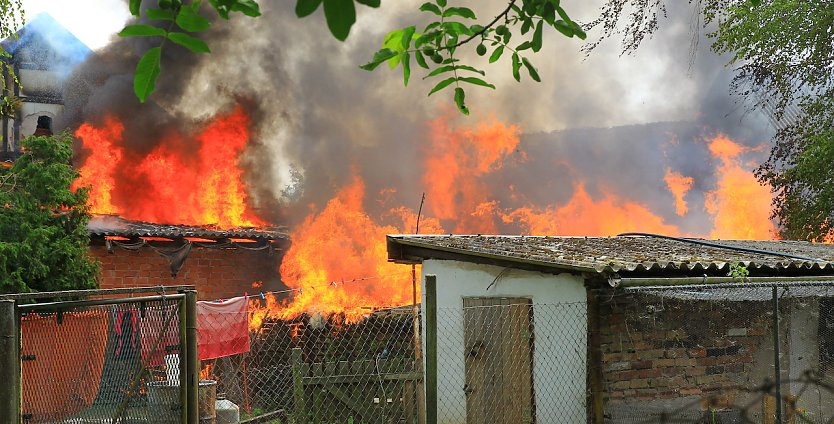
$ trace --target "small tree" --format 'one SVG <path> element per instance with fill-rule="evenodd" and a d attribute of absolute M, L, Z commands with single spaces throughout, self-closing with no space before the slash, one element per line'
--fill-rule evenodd
<path fill-rule="evenodd" d="M 21 142 L 25 153 L 9 167 L 0 167 L 0 292 L 9 293 L 82 289 L 95 288 L 98 264 L 87 255 L 89 239 L 86 225 L 89 220 L 86 189 L 70 190 L 70 184 L 78 175 L 70 164 L 72 138 L 67 132 L 56 136 L 44 137 L 31 137 Z"/>

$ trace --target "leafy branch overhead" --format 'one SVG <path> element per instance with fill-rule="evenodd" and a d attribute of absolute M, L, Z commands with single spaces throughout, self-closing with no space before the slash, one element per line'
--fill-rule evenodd
<path fill-rule="evenodd" d="M 584 40 L 586 35 L 581 26 L 572 20 L 561 6 L 559 0 L 509 0 L 506 8 L 489 22 L 482 25 L 478 24 L 475 12 L 470 8 L 448 6 L 446 0 L 437 0 L 420 5 L 419 11 L 432 15 L 433 20 L 419 32 L 412 26 L 390 32 L 383 41 L 382 48 L 374 54 L 371 60 L 359 68 L 372 71 L 386 61 L 391 69 L 402 67 L 404 86 L 409 84 L 412 55 L 417 65 L 429 71 L 423 79 L 434 78 L 440 79 L 429 92 L 429 96 L 448 87 L 454 87 L 454 100 L 461 113 L 470 114 L 465 102 L 464 88 L 466 84 L 492 88 L 496 87 L 482 78 L 486 75 L 485 71 L 463 63 L 456 53 L 465 45 L 474 46 L 475 53 L 484 57 L 490 50 L 489 63 L 497 62 L 506 51 L 509 55 L 513 77 L 521 82 L 521 68 L 524 67 L 530 78 L 537 82 L 541 81 L 538 71 L 526 55 L 541 51 L 544 27 L 551 27 L 567 37 L 577 37 Z M 321 3 L 314 0 L 298 0 L 297 10 L 311 3 Z M 512 39 L 517 30 L 519 36 L 529 35 L 519 42 Z M 312 13 L 309 9 L 303 8 L 304 12 Z M 328 4 L 325 0 L 325 13 Z"/>
<path fill-rule="evenodd" d="M 416 24 L 387 34 L 382 43 L 382 47 L 362 69 L 372 71 L 385 61 L 393 69 L 401 66 L 405 86 L 409 83 L 412 57 L 418 66 L 428 71 L 425 77 L 439 80 L 429 92 L 429 96 L 448 87 L 455 89 L 453 98 L 460 112 L 468 115 L 464 87 L 473 85 L 495 89 L 494 85 L 485 80 L 486 72 L 462 62 L 456 55 L 457 50 L 465 46 L 472 47 L 478 55 L 485 56 L 490 50 L 489 63 L 497 62 L 507 51 L 514 79 L 521 81 L 522 67 L 533 81 L 541 82 L 539 72 L 527 56 L 541 50 L 544 30 L 549 27 L 568 37 L 586 38 L 586 34 L 580 25 L 570 19 L 558 0 L 508 0 L 506 8 L 489 22 L 478 24 L 475 11 L 466 7 L 449 6 L 445 0 L 423 3 L 418 10 L 431 16 L 433 20 L 418 33 Z M 159 45 L 149 49 L 139 61 L 134 77 L 134 93 L 143 103 L 154 90 L 161 68 L 162 50 L 168 40 L 195 53 L 210 53 L 210 47 L 197 36 L 211 26 L 210 21 L 201 14 L 201 0 L 159 0 L 155 8 L 142 9 L 142 0 L 129 0 L 131 14 L 150 23 L 139 23 L 126 26 L 118 35 L 129 37 L 157 37 L 161 39 Z M 329 30 L 336 39 L 344 42 L 356 21 L 357 4 L 373 8 L 379 7 L 382 0 L 296 0 L 295 13 L 300 18 L 310 16 L 321 7 Z M 235 11 L 254 18 L 261 14 L 256 0 L 208 0 L 208 4 L 221 18 L 228 19 Z M 513 40 L 524 36 L 520 42 Z"/>
<path fill-rule="evenodd" d="M 130 13 L 137 18 L 156 23 L 156 25 L 136 24 L 127 25 L 118 35 L 124 37 L 157 37 L 161 39 L 159 45 L 148 50 L 139 61 L 134 76 L 134 93 L 141 102 L 145 102 L 155 88 L 157 79 L 161 71 L 161 63 L 162 49 L 168 40 L 183 47 L 194 53 L 210 53 L 210 49 L 206 42 L 194 35 L 208 29 L 211 24 L 209 20 L 200 14 L 202 0 L 195 0 L 187 4 L 180 0 L 159 0 L 156 8 L 142 9 L 142 0 L 130 0 L 129 5 Z M 229 19 L 232 12 L 238 12 L 251 17 L 261 16 L 258 3 L 253 0 L 208 0 L 208 4 L 222 18 Z"/>

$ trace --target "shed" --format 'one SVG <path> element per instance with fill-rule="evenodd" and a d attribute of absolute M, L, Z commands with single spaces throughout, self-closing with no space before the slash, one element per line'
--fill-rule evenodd
<path fill-rule="evenodd" d="M 436 275 L 437 341 L 437 411 L 439 423 L 596 422 L 657 422 L 668 419 L 698 420 L 706 414 L 723 414 L 725 422 L 741 422 L 742 417 L 756 421 L 779 410 L 783 417 L 802 411 L 816 419 L 834 416 L 834 398 L 809 375 L 824 375 L 834 367 L 834 314 L 830 311 L 834 305 L 834 246 L 793 241 L 716 241 L 648 235 L 608 237 L 551 237 L 456 235 L 388 235 L 388 260 L 408 264 L 422 264 L 422 275 Z M 784 402 L 767 402 L 776 393 Z"/>
<path fill-rule="evenodd" d="M 99 280 L 101 288 L 121 288 L 172 285 L 194 285 L 201 300 L 214 300 L 275 289 L 281 286 L 278 270 L 283 251 L 289 247 L 289 237 L 284 227 L 222 229 L 205 226 L 171 225 L 128 220 L 117 216 L 105 215 L 94 215 L 87 226 L 91 239 L 88 252 L 101 263 L 101 274 Z"/>

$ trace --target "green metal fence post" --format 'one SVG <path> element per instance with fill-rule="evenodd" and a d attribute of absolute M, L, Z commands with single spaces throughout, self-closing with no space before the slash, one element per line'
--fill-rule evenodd
<path fill-rule="evenodd" d="M 773 285 L 772 292 L 773 318 L 774 360 L 775 394 L 776 413 L 775 422 L 777 424 L 782 424 L 782 410 L 781 387 L 780 343 L 779 330 L 779 306 L 778 287 Z"/>
<path fill-rule="evenodd" d="M 188 399 L 189 387 L 186 383 L 186 377 L 188 374 L 188 363 L 186 359 L 188 354 L 188 346 L 186 324 L 187 299 L 184 298 L 179 301 L 179 341 L 180 343 L 178 368 L 179 366 L 178 382 L 180 390 L 180 409 L 181 415 L 180 424 L 188 424 L 188 407 L 187 409 Z"/>
<path fill-rule="evenodd" d="M 185 322 L 186 333 L 186 350 L 187 374 L 181 377 L 181 385 L 184 381 L 188 385 L 187 402 L 185 406 L 187 411 L 187 422 L 190 424 L 197 424 L 199 419 L 198 391 L 199 385 L 199 361 L 197 347 L 197 331 L 196 300 L 197 292 L 193 290 L 185 291 L 186 323 Z"/>
<path fill-rule="evenodd" d="M 426 377 L 426 424 L 437 424 L 437 407 L 438 403 L 437 384 L 437 306 L 436 275 L 426 275 L 425 288 L 426 303 L 425 307 L 426 319 Z"/>
<path fill-rule="evenodd" d="M 14 300 L 1 300 L 0 305 L 0 382 L 0 421 L 7 423 L 20 423 L 21 384 L 19 343 L 20 339 L 18 319 Z"/>

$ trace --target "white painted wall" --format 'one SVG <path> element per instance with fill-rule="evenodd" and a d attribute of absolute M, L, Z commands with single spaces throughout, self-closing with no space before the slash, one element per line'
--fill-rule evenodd
<path fill-rule="evenodd" d="M 582 277 L 569 274 L 554 275 L 515 269 L 508 270 L 487 291 L 487 288 L 505 268 L 459 261 L 439 260 L 425 260 L 422 267 L 424 289 L 425 275 L 433 274 L 437 276 L 438 321 L 438 423 L 466 423 L 466 398 L 463 390 L 465 375 L 463 297 L 531 297 L 533 304 L 534 338 L 533 378 L 537 423 L 557 423 L 584 422 L 586 418 L 586 372 L 587 320 L 586 293 Z M 422 346 L 425 352 L 425 338 Z"/>
<path fill-rule="evenodd" d="M 43 115 L 51 117 L 53 120 L 53 131 L 56 118 L 64 110 L 62 105 L 35 103 L 23 103 L 21 110 L 21 114 L 23 118 L 21 124 L 21 138 L 25 138 L 32 135 L 36 131 L 38 117 Z"/>

